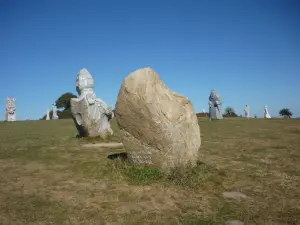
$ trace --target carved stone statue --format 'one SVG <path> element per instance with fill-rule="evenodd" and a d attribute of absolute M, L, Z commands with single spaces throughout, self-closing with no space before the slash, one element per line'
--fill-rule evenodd
<path fill-rule="evenodd" d="M 115 116 L 112 110 L 102 99 L 96 98 L 96 94 L 94 90 L 94 80 L 91 74 L 84 67 L 79 73 L 77 77 L 76 84 L 76 89 L 80 97 L 71 99 L 71 110 L 74 122 L 76 126 L 80 136 L 85 137 L 101 136 L 102 138 L 106 138 L 113 134 L 109 121 Z"/>
<path fill-rule="evenodd" d="M 264 118 L 270 119 L 271 117 L 268 111 L 267 106 L 265 106 L 264 113 Z"/>
<path fill-rule="evenodd" d="M 246 105 L 245 110 L 244 108 L 245 118 L 250 118 L 250 109 L 249 105 Z"/>
<path fill-rule="evenodd" d="M 213 119 L 223 119 L 222 111 L 221 107 L 222 101 L 220 95 L 214 90 L 212 90 L 210 95 L 209 98 L 209 116 L 210 120 Z"/>
<path fill-rule="evenodd" d="M 52 112 L 53 112 L 52 116 L 52 120 L 56 120 L 60 118 L 58 117 L 57 112 L 57 108 L 55 104 L 53 104 L 52 107 Z"/>
<path fill-rule="evenodd" d="M 6 109 L 6 113 L 5 117 L 6 121 L 16 121 L 16 106 L 15 104 L 16 98 L 8 98 L 7 96 L 6 101 L 7 99 Z"/>
<path fill-rule="evenodd" d="M 47 108 L 46 115 L 46 120 L 50 120 L 50 113 L 48 109 Z"/>

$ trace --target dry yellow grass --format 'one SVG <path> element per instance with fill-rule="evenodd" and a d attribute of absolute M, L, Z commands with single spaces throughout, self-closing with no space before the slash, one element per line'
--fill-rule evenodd
<path fill-rule="evenodd" d="M 154 168 L 132 166 L 121 161 L 108 159 L 107 155 L 123 152 L 121 148 L 117 149 L 88 147 L 87 143 L 96 143 L 101 140 L 87 139 L 79 140 L 74 138 L 77 132 L 71 120 L 45 121 L 31 121 L 0 124 L 0 224 L 60 224 L 193 224 L 223 224 L 230 220 L 239 220 L 247 224 L 300 224 L 300 120 L 254 120 L 230 119 L 221 121 L 200 120 L 202 142 L 197 168 L 176 169 L 167 175 Z M 248 197 L 239 199 L 225 199 L 221 194 L 225 192 L 240 192 Z M 112 140 L 118 140 L 118 131 L 114 120 L 113 125 L 116 134 Z"/>

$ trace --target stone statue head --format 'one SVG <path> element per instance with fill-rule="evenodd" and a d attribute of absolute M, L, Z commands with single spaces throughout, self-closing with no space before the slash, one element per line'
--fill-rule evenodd
<path fill-rule="evenodd" d="M 77 77 L 76 82 L 76 90 L 80 96 L 85 89 L 93 89 L 94 87 L 94 80 L 92 76 L 88 71 L 88 70 L 84 68 L 82 69 L 81 69 Z"/>
<path fill-rule="evenodd" d="M 10 98 L 8 97 L 6 98 L 7 102 L 12 102 L 16 101 L 16 98 Z"/>
<path fill-rule="evenodd" d="M 210 101 L 214 104 L 221 104 L 221 98 L 219 94 L 214 90 L 212 90 L 210 95 L 209 97 L 209 101 Z"/>

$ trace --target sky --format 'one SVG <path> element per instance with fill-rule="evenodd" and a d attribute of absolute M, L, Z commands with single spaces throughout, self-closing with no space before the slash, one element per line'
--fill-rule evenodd
<path fill-rule="evenodd" d="M 1 68 L 0 109 L 0 120 L 4 120 L 6 97 L 16 97 L 17 119 L 40 119 L 60 95 L 66 92 L 77 94 L 75 85 L 78 72 L 85 67 L 94 77 L 96 95 L 114 108 L 120 87 L 125 77 L 139 68 L 151 67 L 158 72 L 161 78 L 169 88 L 189 98 L 192 102 L 196 113 L 208 108 L 208 96 L 213 88 L 222 96 L 223 102 L 222 108 L 233 107 L 239 115 L 243 113 L 246 104 L 250 105 L 251 114 L 262 117 L 266 104 L 272 117 L 277 117 L 280 108 L 289 108 L 296 117 L 300 116 L 300 1 L 284 0 L 159 0 L 113 0 L 107 1 L 75 0 L 0 0 L 0 64 Z"/>

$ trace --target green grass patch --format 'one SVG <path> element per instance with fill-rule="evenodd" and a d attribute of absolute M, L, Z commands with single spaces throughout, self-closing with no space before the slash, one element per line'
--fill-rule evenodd
<path fill-rule="evenodd" d="M 126 166 L 126 167 L 123 173 L 132 183 L 137 184 L 150 184 L 154 182 L 156 182 L 162 178 L 163 176 L 162 172 L 159 169 L 145 166 Z"/>

